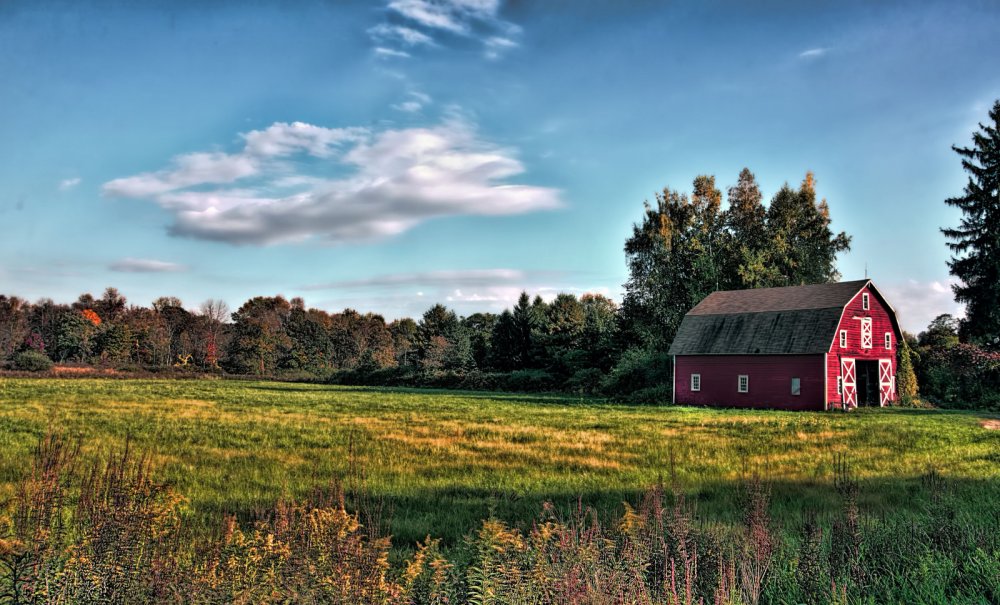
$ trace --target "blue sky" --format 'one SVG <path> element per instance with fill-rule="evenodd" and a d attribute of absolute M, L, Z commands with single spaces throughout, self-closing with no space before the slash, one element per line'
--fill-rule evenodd
<path fill-rule="evenodd" d="M 784 182 L 799 183 L 807 170 L 816 172 L 819 195 L 829 200 L 835 227 L 854 236 L 852 251 L 838 259 L 845 280 L 870 275 L 891 297 L 907 330 L 919 330 L 938 312 L 960 312 L 950 297 L 946 243 L 937 228 L 959 220 L 942 199 L 960 193 L 965 177 L 950 144 L 965 145 L 1000 91 L 1000 6 L 993 2 L 503 2 L 496 0 L 383 0 L 378 2 L 252 3 L 4 2 L 0 13 L 0 291 L 33 299 L 46 296 L 66 302 L 113 284 L 138 305 L 171 294 L 193 307 L 208 298 L 222 298 L 235 308 L 250 296 L 280 293 L 332 311 L 349 307 L 393 317 L 418 315 L 435 301 L 464 313 L 508 307 L 521 289 L 541 293 L 597 291 L 619 298 L 626 275 L 622 245 L 645 200 L 665 186 L 686 191 L 697 174 L 714 174 L 724 190 L 746 165 L 755 173 L 768 200 Z"/>

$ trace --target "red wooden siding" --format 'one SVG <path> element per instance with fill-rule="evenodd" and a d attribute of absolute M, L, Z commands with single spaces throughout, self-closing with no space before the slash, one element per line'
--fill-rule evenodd
<path fill-rule="evenodd" d="M 889 312 L 878 296 L 868 287 L 864 287 L 851 301 L 846 307 L 836 332 L 833 336 L 826 363 L 828 380 L 827 395 L 830 403 L 839 405 L 842 401 L 842 395 L 837 393 L 837 379 L 841 372 L 841 358 L 849 358 L 860 360 L 870 360 L 887 359 L 891 360 L 892 376 L 896 374 L 896 349 L 898 338 Z M 861 320 L 855 318 L 870 318 L 872 326 L 872 345 L 870 349 L 862 348 Z M 840 344 L 840 330 L 847 330 L 847 346 L 842 348 Z M 869 294 L 869 310 L 863 310 L 863 293 Z M 890 333 L 891 349 L 885 349 L 885 333 Z"/>
<path fill-rule="evenodd" d="M 767 356 L 763 355 L 743 356 L 716 355 L 712 356 L 677 356 L 675 368 L 675 400 L 677 404 L 710 405 L 726 407 L 769 407 L 799 410 L 824 410 L 824 388 L 823 355 L 783 355 Z M 738 393 L 738 375 L 749 375 L 749 393 Z M 701 374 L 701 390 L 695 393 L 690 390 L 692 373 Z M 800 379 L 800 395 L 791 395 L 791 380 L 794 376 Z"/>

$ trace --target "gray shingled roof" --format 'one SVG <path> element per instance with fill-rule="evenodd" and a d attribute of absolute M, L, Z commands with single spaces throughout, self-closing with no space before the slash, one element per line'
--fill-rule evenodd
<path fill-rule="evenodd" d="M 824 353 L 830 348 L 843 308 L 870 280 L 859 280 L 848 282 L 790 287 L 714 292 L 685 315 L 669 351 L 670 355 L 705 355 L 800 354 Z"/>

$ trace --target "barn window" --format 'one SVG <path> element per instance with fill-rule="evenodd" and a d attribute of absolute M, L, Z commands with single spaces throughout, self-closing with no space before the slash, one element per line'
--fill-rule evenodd
<path fill-rule="evenodd" d="M 748 375 L 738 375 L 738 393 L 748 393 L 748 388 L 749 380 Z"/>
<path fill-rule="evenodd" d="M 837 393 L 838 395 L 842 395 L 843 387 L 842 389 L 843 379 L 840 375 L 837 378 Z"/>
<path fill-rule="evenodd" d="M 801 395 L 801 387 L 800 378 L 794 376 L 791 380 L 791 395 L 796 396 Z"/>
<path fill-rule="evenodd" d="M 863 293 L 862 296 L 862 309 L 865 310 L 869 310 L 869 294 L 867 293 Z"/>
<path fill-rule="evenodd" d="M 693 392 L 699 392 L 701 385 L 701 378 L 700 374 L 691 374 L 691 385 L 690 390 Z"/>
<path fill-rule="evenodd" d="M 842 348 L 846 348 L 847 346 L 847 330 L 841 330 L 840 333 L 840 347 Z"/>
<path fill-rule="evenodd" d="M 889 350 L 892 348 L 891 343 L 891 332 L 886 332 L 885 335 L 885 349 Z"/>
<path fill-rule="evenodd" d="M 872 324 L 870 316 L 862 319 L 861 324 L 861 348 L 866 349 L 872 349 Z"/>

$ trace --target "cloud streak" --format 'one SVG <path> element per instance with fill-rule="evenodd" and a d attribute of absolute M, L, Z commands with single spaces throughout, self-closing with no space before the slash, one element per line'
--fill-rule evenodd
<path fill-rule="evenodd" d="M 397 20 L 403 20 L 406 24 L 383 23 L 369 29 L 368 34 L 376 44 L 374 51 L 377 56 L 383 58 L 410 58 L 409 49 L 442 45 L 435 37 L 455 36 L 480 40 L 483 45 L 485 58 L 497 60 L 505 53 L 519 46 L 515 38 L 521 34 L 521 27 L 502 19 L 499 14 L 502 0 L 390 0 L 386 6 L 387 12 Z"/>
<path fill-rule="evenodd" d="M 240 153 L 190 153 L 176 157 L 167 168 L 109 181 L 102 188 L 107 196 L 152 200 L 171 213 L 174 220 L 168 231 L 173 235 L 240 245 L 264 245 L 313 241 L 335 245 L 397 236 L 430 219 L 449 216 L 504 216 L 559 208 L 562 203 L 557 189 L 512 183 L 508 180 L 525 171 L 514 151 L 483 141 L 469 122 L 453 119 L 436 126 L 372 132 L 362 128 L 331 129 L 302 123 L 277 123 L 266 129 L 241 135 L 246 145 Z"/>
<path fill-rule="evenodd" d="M 187 271 L 187 267 L 174 263 L 164 261 L 149 259 L 126 258 L 108 265 L 111 271 L 129 273 L 166 273 Z"/>
<path fill-rule="evenodd" d="M 305 286 L 303 290 L 351 289 L 408 286 L 441 286 L 451 288 L 490 285 L 497 283 L 514 283 L 523 282 L 528 279 L 528 273 L 514 269 L 481 269 L 477 270 L 458 270 L 393 274 L 355 280 L 348 280 Z"/>
<path fill-rule="evenodd" d="M 827 48 L 818 47 L 816 48 L 808 49 L 799 53 L 799 58 L 804 59 L 813 59 L 821 57 L 828 53 L 829 49 Z"/>
<path fill-rule="evenodd" d="M 59 191 L 67 191 L 74 188 L 81 183 L 81 179 L 78 177 L 74 178 L 70 178 L 62 180 L 58 186 Z"/>

